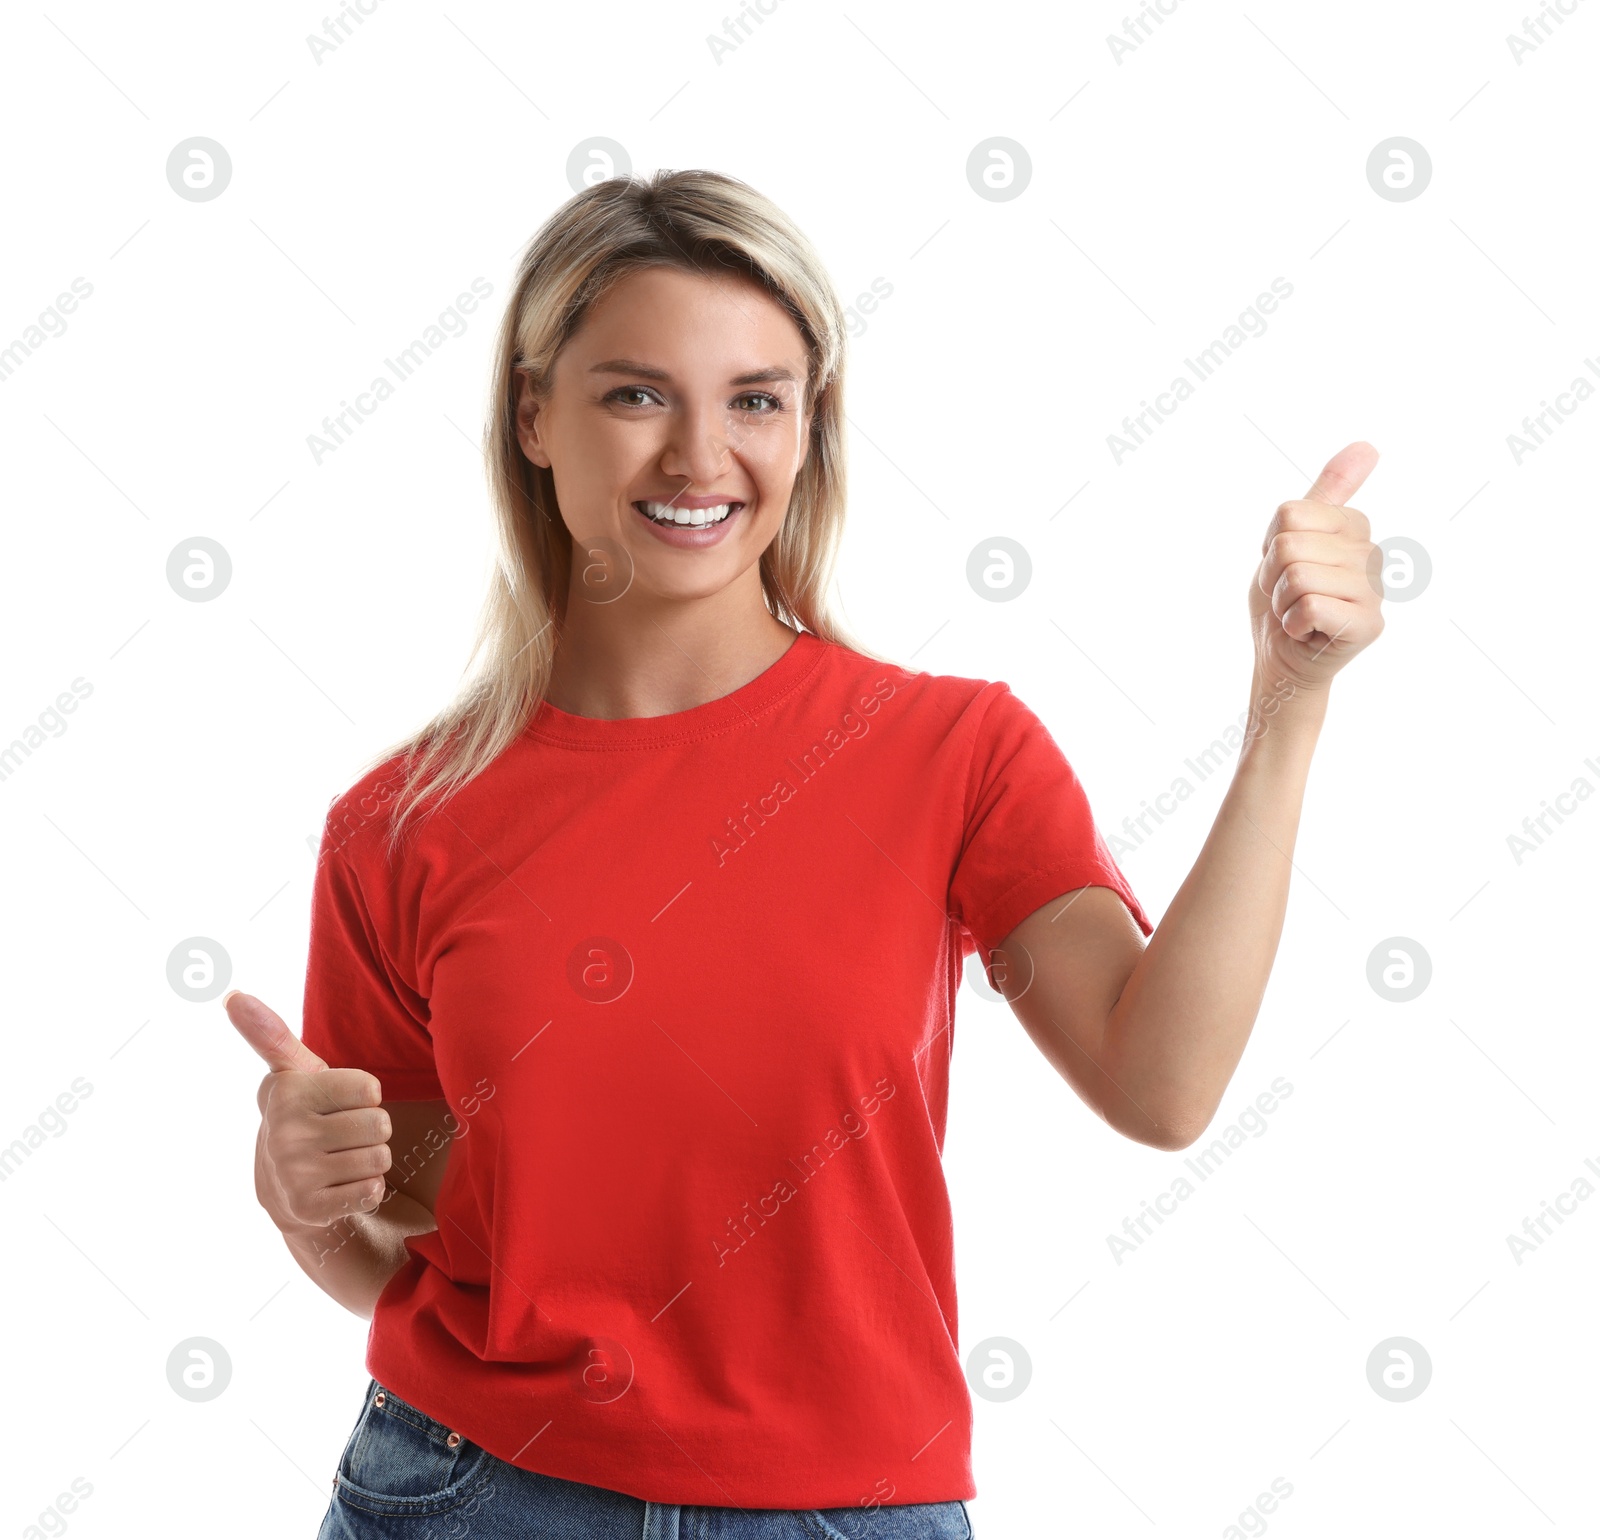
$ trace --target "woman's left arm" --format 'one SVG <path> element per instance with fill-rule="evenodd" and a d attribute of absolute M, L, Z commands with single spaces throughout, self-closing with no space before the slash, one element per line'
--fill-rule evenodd
<path fill-rule="evenodd" d="M 1082 888 L 1030 914 L 1003 942 L 996 975 L 1015 1012 L 1047 1057 L 1114 1129 L 1163 1150 L 1187 1147 L 1208 1127 L 1242 1055 L 1257 1016 L 1281 934 L 1304 791 L 1334 674 L 1382 632 L 1380 560 L 1364 514 L 1344 506 L 1376 464 L 1377 451 L 1358 441 L 1331 459 L 1305 499 L 1281 504 L 1268 529 L 1249 598 L 1255 657 L 1248 727 L 1232 781 L 1199 857 L 1146 945 L 1120 899 L 1106 887 Z M 1016 979 L 1021 991 L 1012 997 L 1005 980 Z"/>

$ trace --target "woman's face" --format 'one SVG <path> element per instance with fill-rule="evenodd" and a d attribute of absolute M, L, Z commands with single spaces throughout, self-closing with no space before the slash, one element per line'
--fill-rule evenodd
<path fill-rule="evenodd" d="M 575 540 L 574 592 L 603 536 L 621 548 L 621 581 L 657 597 L 685 599 L 718 592 L 756 563 L 781 526 L 809 441 L 810 419 L 802 415 L 808 364 L 803 336 L 784 309 L 755 284 L 741 277 L 708 277 L 665 266 L 630 272 L 595 304 L 556 360 L 549 396 L 535 403 L 525 375 L 518 375 L 518 437 L 530 462 L 551 469 L 562 519 Z"/>

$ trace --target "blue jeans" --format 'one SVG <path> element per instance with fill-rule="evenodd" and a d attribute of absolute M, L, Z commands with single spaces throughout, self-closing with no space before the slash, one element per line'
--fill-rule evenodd
<path fill-rule="evenodd" d="M 972 1540 L 973 1532 L 963 1501 L 806 1510 L 658 1504 L 600 1487 L 525 1471 L 495 1456 L 371 1381 L 362 1411 L 341 1458 L 329 1507 L 317 1540 L 506 1540 L 537 1535 L 543 1540 Z"/>

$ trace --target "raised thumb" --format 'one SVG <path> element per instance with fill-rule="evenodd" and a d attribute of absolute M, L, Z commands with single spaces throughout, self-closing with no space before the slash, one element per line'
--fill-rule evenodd
<path fill-rule="evenodd" d="M 238 990 L 230 990 L 222 999 L 223 1008 L 239 1033 L 274 1071 L 292 1071 L 311 1072 L 324 1070 L 329 1067 L 295 1035 L 278 1015 L 257 998 Z"/>

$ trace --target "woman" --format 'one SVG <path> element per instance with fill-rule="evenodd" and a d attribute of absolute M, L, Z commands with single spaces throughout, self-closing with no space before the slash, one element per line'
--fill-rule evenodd
<path fill-rule="evenodd" d="M 699 171 L 600 182 L 557 211 L 528 247 L 499 339 L 489 446 L 504 554 L 482 627 L 488 662 L 461 700 L 368 771 L 329 811 L 316 873 L 302 1041 L 253 996 L 227 996 L 229 1017 L 272 1067 L 261 1086 L 256 1192 L 308 1277 L 371 1324 L 368 1396 L 340 1463 L 322 1535 L 969 1536 L 971 1403 L 959 1356 L 950 1213 L 941 1165 L 955 991 L 975 949 L 1049 1062 L 1116 1131 L 1164 1151 L 1189 1145 L 1212 1118 L 1252 1028 L 1280 932 L 1305 778 L 1334 672 L 1382 628 L 1366 518 L 1342 506 L 1376 456 L 1354 444 L 1272 519 L 1249 597 L 1256 658 L 1249 732 L 1211 837 L 1156 930 L 1098 836 L 1082 786 L 1037 717 L 1001 683 L 908 672 L 846 638 L 824 601 L 843 516 L 842 311 L 814 251 L 776 208 L 738 181 Z"/>

